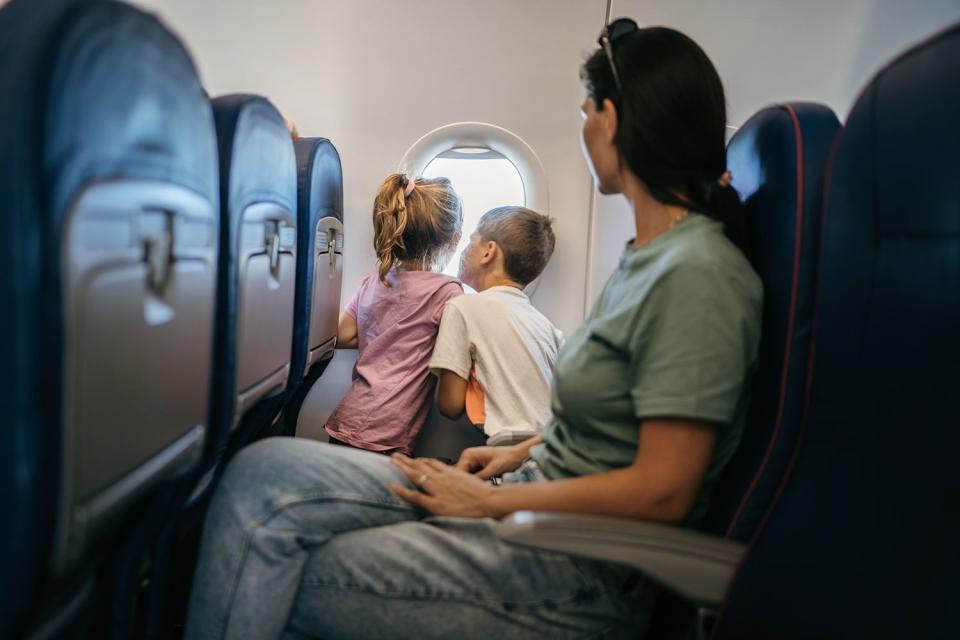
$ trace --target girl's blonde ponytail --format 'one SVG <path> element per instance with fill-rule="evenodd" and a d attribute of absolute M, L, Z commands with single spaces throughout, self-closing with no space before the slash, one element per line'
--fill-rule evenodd
<path fill-rule="evenodd" d="M 402 266 L 413 266 L 418 269 L 426 269 L 438 266 L 438 262 L 447 258 L 459 239 L 462 218 L 460 201 L 446 178 L 422 179 L 409 178 L 402 174 L 393 174 L 384 181 L 376 197 L 373 210 L 374 246 L 378 259 L 378 271 L 381 282 L 389 287 L 387 275 L 392 269 Z M 404 193 L 410 181 L 414 181 L 414 187 L 405 197 Z"/>
<path fill-rule="evenodd" d="M 403 235 L 407 225 L 407 208 L 404 195 L 405 178 L 402 174 L 394 174 L 387 179 L 381 187 L 376 199 L 374 209 L 374 226 L 375 234 L 374 245 L 379 265 L 378 270 L 381 281 L 386 285 L 390 286 L 385 277 L 397 264 L 398 257 L 405 249 Z"/>

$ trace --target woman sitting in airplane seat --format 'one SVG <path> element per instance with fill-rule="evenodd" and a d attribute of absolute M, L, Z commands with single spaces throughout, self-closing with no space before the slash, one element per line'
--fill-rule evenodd
<path fill-rule="evenodd" d="M 461 237 L 462 215 L 460 199 L 446 178 L 418 179 L 395 173 L 384 180 L 374 201 L 373 222 L 379 273 L 366 276 L 348 303 L 338 328 L 337 347 L 359 347 L 352 386 L 324 425 L 332 443 L 383 453 L 412 453 L 414 440 L 427 419 L 436 383 L 428 368 L 445 302 L 464 293 L 458 279 L 439 273 L 448 262 Z"/>
<path fill-rule="evenodd" d="M 656 593 L 653 584 L 627 567 L 509 544 L 495 536 L 496 519 L 518 510 L 592 513 L 695 526 L 703 516 L 718 476 L 738 445 L 747 408 L 747 382 L 757 357 L 763 288 L 737 244 L 743 231 L 740 205 L 725 169 L 725 96 L 716 70 L 698 44 L 671 28 L 642 28 L 623 18 L 605 27 L 598 50 L 584 63 L 583 149 L 600 192 L 625 196 L 632 208 L 637 232 L 582 326 L 568 337 L 555 366 L 553 416 L 540 437 L 512 447 L 467 449 L 455 467 L 395 454 L 392 459 L 346 448 L 284 438 L 267 439 L 240 452 L 227 469 L 210 507 L 190 604 L 188 638 L 373 638 L 378 637 L 573 638 L 643 634 Z M 504 483 L 496 487 L 485 480 L 500 475 Z"/>

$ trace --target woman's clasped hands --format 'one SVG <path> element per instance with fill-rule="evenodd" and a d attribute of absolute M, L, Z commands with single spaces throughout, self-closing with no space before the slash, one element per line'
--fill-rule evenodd
<path fill-rule="evenodd" d="M 500 517 L 490 502 L 497 488 L 485 481 L 518 468 L 526 457 L 526 447 L 476 447 L 465 450 L 454 467 L 435 459 L 425 458 L 411 458 L 401 454 L 394 454 L 390 461 L 417 489 L 412 489 L 398 483 L 391 483 L 390 489 L 404 500 L 427 511 L 433 515 L 467 517 Z"/>

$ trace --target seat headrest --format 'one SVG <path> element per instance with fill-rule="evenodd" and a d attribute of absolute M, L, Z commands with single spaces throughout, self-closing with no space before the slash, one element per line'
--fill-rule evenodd
<path fill-rule="evenodd" d="M 751 258 L 765 285 L 767 311 L 783 312 L 784 328 L 797 269 L 812 269 L 818 247 L 823 191 L 829 156 L 841 126 L 834 112 L 824 105 L 812 103 L 783 103 L 762 109 L 743 124 L 731 140 L 727 152 L 727 165 L 733 177 L 733 185 L 744 204 L 750 241 Z M 804 315 L 809 315 L 809 309 L 804 309 Z"/>
<path fill-rule="evenodd" d="M 61 39 L 48 90 L 43 128 L 44 166 L 53 199 L 53 210 L 60 213 L 81 185 L 95 179 L 124 177 L 151 178 L 181 184 L 217 202 L 216 150 L 211 110 L 191 59 L 178 40 L 153 17 L 124 4 L 96 1 L 76 12 Z"/>
<path fill-rule="evenodd" d="M 818 203 L 822 193 L 824 166 L 813 172 L 807 162 L 814 161 L 819 165 L 825 149 L 829 150 L 840 127 L 839 120 L 830 108 L 816 103 L 792 102 L 773 105 L 760 110 L 740 127 L 730 141 L 727 152 L 728 166 L 734 178 L 733 185 L 748 209 L 769 194 L 775 193 L 776 197 L 757 204 L 784 207 L 784 217 L 795 218 L 797 195 L 805 199 L 803 204 Z"/>
<path fill-rule="evenodd" d="M 960 165 L 955 160 L 960 145 L 960 127 L 956 126 L 960 102 L 960 26 L 956 25 L 906 52 L 880 71 L 861 94 L 849 116 L 849 123 L 837 153 L 834 183 L 843 181 L 843 192 L 830 194 L 830 206 L 856 211 L 857 220 L 849 222 L 875 229 L 878 236 L 922 236 L 960 233 L 960 217 L 957 206 L 960 201 Z M 871 203 L 872 207 L 852 206 L 856 201 Z"/>
<path fill-rule="evenodd" d="M 234 215 L 250 204 L 258 202 L 275 202 L 293 213 L 296 205 L 296 164 L 291 137 L 282 117 L 269 100 L 260 96 L 243 94 L 234 94 L 216 98 L 212 101 L 220 153 L 221 183 L 221 197 Z"/>
<path fill-rule="evenodd" d="M 810 391 L 811 425 L 826 415 L 835 424 L 833 435 L 869 432 L 871 444 L 888 446 L 902 456 L 904 446 L 896 442 L 905 423 L 913 424 L 908 441 L 917 442 L 943 441 L 940 425 L 954 421 L 960 407 L 955 389 L 955 364 L 960 355 L 957 328 L 960 324 L 960 164 L 957 153 L 960 143 L 960 24 L 907 51 L 881 70 L 867 86 L 852 110 L 836 152 L 825 211 L 818 327 L 817 373 Z M 912 458 L 901 472 L 937 473 L 933 456 L 947 456 L 951 446 L 925 452 L 922 465 Z M 843 384 L 850 394 L 834 393 L 834 384 Z M 851 401 L 870 397 L 870 402 Z"/>
<path fill-rule="evenodd" d="M 44 188 L 50 213 L 58 217 L 83 185 L 98 179 L 131 178 L 157 179 L 180 184 L 215 202 L 217 197 L 216 148 L 210 107 L 191 59 L 179 41 L 152 16 L 127 5 L 114 2 L 63 3 L 65 17 L 46 29 L 38 26 L 38 33 L 53 50 L 53 55 L 43 56 L 43 46 L 34 51 L 44 68 L 34 67 L 37 77 L 25 80 L 34 87 L 3 84 L 7 100 L 26 102 L 25 108 L 36 111 L 34 125 L 26 127 L 36 136 L 30 143 L 41 146 Z"/>
<path fill-rule="evenodd" d="M 343 221 L 343 183 L 340 157 L 334 145 L 327 138 L 299 138 L 295 143 L 298 177 L 298 211 L 308 212 L 310 220 L 314 220 L 322 217 L 333 216 Z"/>

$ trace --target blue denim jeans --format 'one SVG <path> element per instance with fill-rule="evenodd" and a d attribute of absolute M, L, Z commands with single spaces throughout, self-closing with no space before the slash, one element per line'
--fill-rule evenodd
<path fill-rule="evenodd" d="M 200 640 L 224 638 L 425 638 L 482 637 L 487 639 L 616 637 L 625 631 L 635 637 L 644 621 L 646 593 L 622 593 L 627 569 L 503 542 L 495 535 L 493 519 L 432 517 L 398 499 L 387 486 L 391 481 L 409 484 L 385 456 L 304 439 L 272 438 L 246 448 L 231 462 L 216 491 L 209 510 L 191 597 L 186 638 Z M 545 481 L 536 465 L 527 465 L 504 478 L 505 482 Z"/>

